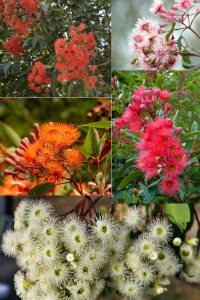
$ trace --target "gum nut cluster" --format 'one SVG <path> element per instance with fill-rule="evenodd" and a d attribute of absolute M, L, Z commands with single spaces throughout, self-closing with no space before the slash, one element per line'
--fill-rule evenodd
<path fill-rule="evenodd" d="M 11 36 L 9 40 L 4 43 L 4 49 L 8 51 L 14 55 L 18 55 L 23 53 L 24 49 L 22 44 L 23 42 L 23 37 L 29 35 L 30 31 L 34 28 L 34 25 L 37 20 L 38 16 L 37 17 L 39 6 L 37 0 L 4 0 L 1 11 L 3 18 L 2 18 L 6 25 L 8 30 L 12 30 L 14 32 Z M 0 3 L 1 4 L 2 0 Z"/>
<path fill-rule="evenodd" d="M 80 138 L 80 132 L 76 126 L 72 124 L 62 123 L 50 122 L 48 123 L 44 123 L 40 128 L 38 124 L 34 124 L 34 131 L 30 135 L 32 142 L 26 137 L 21 140 L 21 143 L 14 153 L 10 153 L 6 160 L 6 162 L 14 168 L 14 170 L 8 169 L 4 171 L 5 174 L 10 175 L 17 176 L 18 179 L 23 180 L 33 176 L 38 182 L 51 182 L 55 184 L 59 184 L 73 173 L 83 165 L 84 157 L 77 146 L 72 145 Z"/>
<path fill-rule="evenodd" d="M 143 85 L 141 88 L 133 92 L 131 96 L 132 101 L 121 116 L 114 122 L 114 126 L 120 129 L 126 128 L 133 133 L 140 133 L 140 139 L 135 146 L 139 153 L 136 162 L 137 167 L 144 173 L 147 179 L 151 179 L 158 176 L 161 178 L 159 186 L 161 192 L 170 196 L 174 196 L 180 191 L 181 185 L 179 177 L 189 163 L 188 154 L 178 139 L 178 137 L 181 132 L 181 128 L 173 128 L 173 121 L 165 116 L 173 106 L 165 101 L 170 98 L 171 94 L 169 91 L 155 88 L 148 90 Z M 157 114 L 161 106 L 163 113 L 163 117 L 158 117 Z"/>
<path fill-rule="evenodd" d="M 20 203 L 15 213 L 14 222 L 14 229 L 6 232 L 3 237 L 3 250 L 6 255 L 14 257 L 21 270 L 15 276 L 15 286 L 18 296 L 25 300 L 29 299 L 58 300 L 64 299 L 77 300 L 96 299 L 107 288 L 119 293 L 126 299 L 138 299 L 142 296 L 159 294 L 165 291 L 170 281 L 181 269 L 181 264 L 173 251 L 168 244 L 172 236 L 172 227 L 165 219 L 152 219 L 149 223 L 145 218 L 144 209 L 137 207 L 128 207 L 124 217 L 120 222 L 115 220 L 110 215 L 98 215 L 90 225 L 80 220 L 77 215 L 71 214 L 64 219 L 57 217 L 51 205 L 45 201 L 32 201 L 28 200 Z"/>
<path fill-rule="evenodd" d="M 62 83 L 65 83 L 71 80 L 80 80 L 84 82 L 86 88 L 89 90 L 93 89 L 97 81 L 96 76 L 92 74 L 96 69 L 95 65 L 91 64 L 91 60 L 96 57 L 95 46 L 96 48 L 96 41 L 93 33 L 91 32 L 87 33 L 83 32 L 86 28 L 85 24 L 82 23 L 78 26 L 71 26 L 69 31 L 70 39 L 63 38 L 59 38 L 55 43 L 55 47 L 56 59 L 55 67 L 59 73 L 57 77 L 57 80 Z"/>
<path fill-rule="evenodd" d="M 131 53 L 133 56 L 133 62 L 141 69 L 162 70 L 171 69 L 175 64 L 177 60 L 177 55 L 178 49 L 175 41 L 171 38 L 166 38 L 166 35 L 162 33 L 162 31 L 157 23 L 152 19 L 147 18 L 143 18 L 138 20 L 136 24 L 134 29 L 130 32 L 129 37 L 129 46 Z"/>

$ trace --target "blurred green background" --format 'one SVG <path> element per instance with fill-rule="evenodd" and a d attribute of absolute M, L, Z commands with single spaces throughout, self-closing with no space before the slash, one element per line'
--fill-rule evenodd
<path fill-rule="evenodd" d="M 33 124 L 36 122 L 40 124 L 47 122 L 70 122 L 78 125 L 85 124 L 91 122 L 95 122 L 101 120 L 108 120 L 110 113 L 110 104 L 109 99 L 95 98 L 0 98 L 0 120 L 8 125 L 12 128 L 22 137 L 30 132 L 30 130 L 33 130 Z"/>

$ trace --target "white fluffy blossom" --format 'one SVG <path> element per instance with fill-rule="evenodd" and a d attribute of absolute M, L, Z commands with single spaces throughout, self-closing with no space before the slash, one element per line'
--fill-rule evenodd
<path fill-rule="evenodd" d="M 63 222 L 57 217 L 51 205 L 44 201 L 22 201 L 16 211 L 14 229 L 6 232 L 3 237 L 2 249 L 6 255 L 14 257 L 21 270 L 15 276 L 14 281 L 17 295 L 23 300 L 88 300 L 96 300 L 105 289 L 111 288 L 120 293 L 124 299 L 139 299 L 150 290 L 154 290 L 154 294 L 165 291 L 165 287 L 173 276 L 182 270 L 182 265 L 167 243 L 172 236 L 172 228 L 165 219 L 154 219 L 151 223 L 147 220 L 141 207 L 129 207 L 122 222 L 118 222 L 108 215 L 100 215 L 89 225 L 74 214 L 67 216 Z M 181 256 L 187 265 L 183 275 L 188 281 L 199 282 L 199 274 L 200 258 L 194 255 L 196 247 L 184 243 L 180 249 Z"/>
<path fill-rule="evenodd" d="M 159 219 L 157 218 L 151 222 L 148 227 L 148 231 L 150 235 L 156 242 L 160 242 L 167 243 L 172 236 L 172 227 L 170 223 L 168 221 L 164 219 Z"/>
<path fill-rule="evenodd" d="M 140 207 L 135 206 L 130 208 L 129 208 L 125 214 L 123 220 L 126 226 L 134 231 L 137 231 L 142 229 L 145 223 L 145 221 L 143 211 Z"/>

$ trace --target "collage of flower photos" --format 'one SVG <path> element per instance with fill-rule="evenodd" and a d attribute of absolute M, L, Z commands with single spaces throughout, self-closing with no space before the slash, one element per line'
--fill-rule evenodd
<path fill-rule="evenodd" d="M 52 0 L 0 0 L 0 300 L 200 300 L 200 0 Z"/>

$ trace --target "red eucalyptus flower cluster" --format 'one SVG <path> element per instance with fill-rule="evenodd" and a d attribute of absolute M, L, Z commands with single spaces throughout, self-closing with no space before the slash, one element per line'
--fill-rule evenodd
<path fill-rule="evenodd" d="M 125 127 L 132 132 L 136 132 L 140 133 L 141 139 L 136 145 L 136 149 L 140 151 L 136 162 L 137 166 L 145 175 L 149 179 L 160 176 L 161 180 L 159 186 L 161 192 L 170 196 L 174 196 L 179 191 L 181 186 L 179 176 L 184 170 L 188 163 L 188 156 L 187 152 L 183 147 L 181 143 L 178 139 L 178 137 L 182 130 L 181 128 L 173 128 L 173 121 L 165 116 L 171 108 L 171 104 L 166 104 L 163 102 L 171 96 L 170 92 L 161 90 L 154 88 L 151 90 L 147 90 L 143 85 L 140 89 L 135 91 L 131 97 L 133 101 L 127 108 L 122 116 L 115 121 L 114 126 L 121 128 Z M 164 107 L 162 117 L 158 117 L 158 108 L 160 104 Z"/>
<path fill-rule="evenodd" d="M 91 59 L 95 57 L 96 55 L 95 49 L 96 43 L 94 35 L 92 32 L 87 33 L 82 31 L 85 31 L 86 25 L 81 23 L 78 27 L 72 26 L 71 25 L 69 34 L 71 38 L 68 40 L 64 38 L 59 38 L 55 43 L 56 62 L 55 67 L 59 73 L 57 77 L 58 81 L 63 83 L 67 82 L 71 80 L 83 80 L 87 89 L 93 89 L 96 83 L 97 79 L 92 73 L 96 70 L 96 66 L 91 64 Z"/>
<path fill-rule="evenodd" d="M 85 24 L 81 24 L 77 27 L 73 26 L 70 27 L 70 35 L 71 39 L 67 40 L 64 38 L 59 38 L 55 43 L 55 48 L 56 58 L 55 69 L 59 72 L 57 76 L 57 82 L 65 83 L 71 80 L 82 80 L 84 83 L 86 88 L 89 90 L 93 89 L 97 81 L 97 77 L 93 74 L 96 69 L 96 66 L 91 64 L 91 59 L 95 57 L 96 53 L 94 49 L 96 45 L 96 41 L 92 32 L 88 33 L 88 34 L 82 31 L 85 30 L 86 26 Z M 29 88 L 33 90 L 37 93 L 41 93 L 41 90 L 48 94 L 50 91 L 48 86 L 50 83 L 50 77 L 47 76 L 45 67 L 41 61 L 37 61 L 34 65 L 31 72 L 28 76 Z"/>
<path fill-rule="evenodd" d="M 145 113 L 148 113 L 153 117 L 155 113 L 155 109 L 157 108 L 159 103 L 162 103 L 172 95 L 169 91 L 161 90 L 154 88 L 151 90 L 147 90 L 143 85 L 140 89 L 133 91 L 135 92 L 131 95 L 132 103 L 130 103 L 121 117 L 117 119 L 114 125 L 120 128 L 126 127 L 132 132 L 138 132 L 145 123 L 146 121 L 145 117 Z M 166 103 L 165 108 L 165 112 L 169 111 L 171 109 L 171 105 Z"/>
<path fill-rule="evenodd" d="M 37 61 L 34 65 L 31 72 L 28 76 L 29 88 L 37 93 L 41 93 L 41 91 L 43 91 L 48 94 L 50 91 L 49 87 L 47 86 L 49 85 L 51 81 L 50 77 L 46 74 L 46 69 L 42 62 L 41 61 Z"/>
<path fill-rule="evenodd" d="M 4 17 L 4 21 L 8 29 L 12 29 L 14 33 L 9 40 L 4 43 L 4 49 L 10 52 L 14 55 L 18 55 L 23 53 L 23 45 L 22 47 L 23 36 L 28 35 L 36 19 L 36 14 L 38 11 L 38 0 L 4 0 L 2 7 L 2 13 Z"/>

